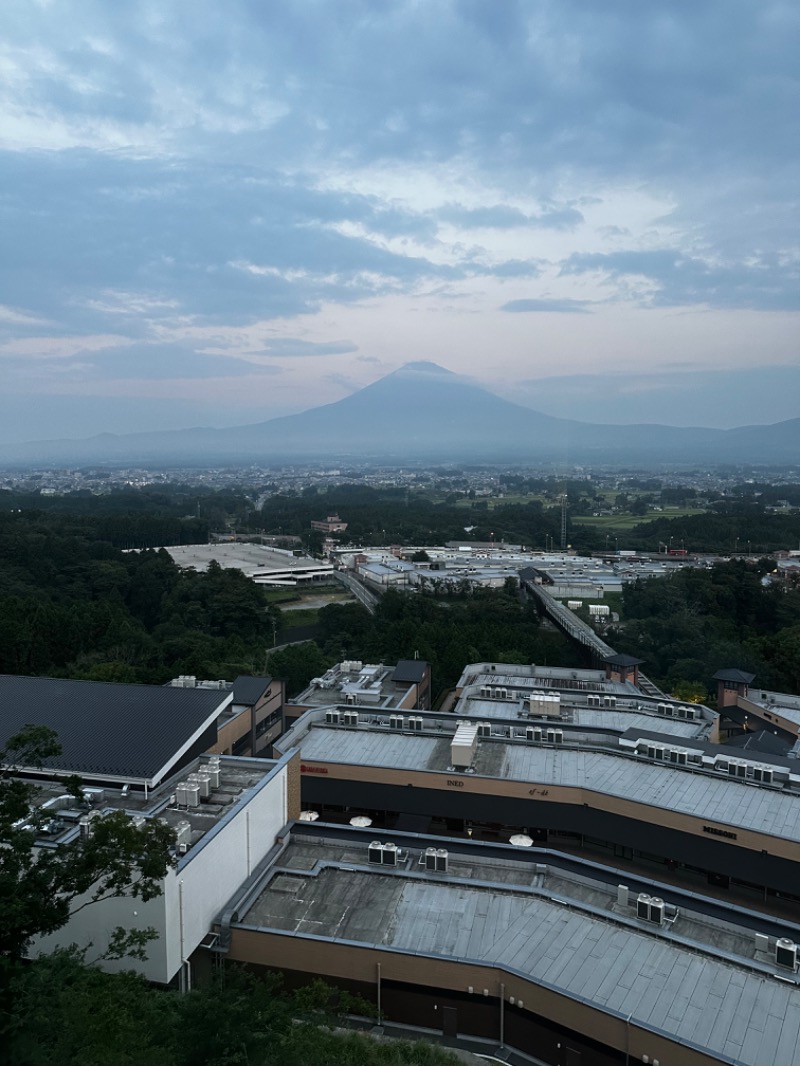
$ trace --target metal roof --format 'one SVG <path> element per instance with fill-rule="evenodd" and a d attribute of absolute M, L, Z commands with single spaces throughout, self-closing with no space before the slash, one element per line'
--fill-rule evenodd
<path fill-rule="evenodd" d="M 292 844 L 273 883 L 268 885 L 241 920 L 242 925 L 414 953 L 420 955 L 493 965 L 680 1042 L 741 1066 L 770 1066 L 795 1062 L 800 1023 L 800 990 L 792 979 L 777 980 L 768 969 L 731 956 L 724 950 L 680 936 L 681 918 L 673 931 L 663 934 L 615 911 L 614 905 L 597 907 L 551 897 L 550 884 L 527 877 L 527 885 L 496 861 L 490 870 L 459 873 L 457 861 L 449 873 L 431 879 L 415 871 L 414 855 L 407 869 L 392 871 L 353 868 L 353 863 L 366 863 L 351 846 L 342 863 L 317 861 L 311 846 L 301 847 L 294 862 Z"/>
<path fill-rule="evenodd" d="M 423 680 L 428 664 L 425 660 L 399 660 L 395 668 L 393 676 L 393 680 L 397 682 L 418 683 Z"/>
<path fill-rule="evenodd" d="M 260 677 L 238 676 L 233 683 L 233 703 L 253 707 L 270 687 L 273 679 L 269 676 Z"/>
<path fill-rule="evenodd" d="M 767 789 L 708 773 L 693 772 L 614 753 L 537 746 L 533 744 L 486 741 L 479 743 L 474 775 L 556 786 L 581 788 L 647 805 L 659 810 L 667 809 L 697 818 L 729 824 L 780 838 L 800 841 L 800 796 L 773 789 Z M 414 771 L 449 772 L 451 733 L 443 733 L 441 738 L 374 729 L 343 730 L 335 727 L 314 726 L 298 741 L 303 760 L 384 767 Z"/>
<path fill-rule="evenodd" d="M 231 699 L 230 691 L 80 681 L 7 675 L 0 675 L 0 746 L 27 724 L 48 726 L 56 732 L 63 752 L 45 763 L 46 768 L 86 776 L 121 778 L 125 780 L 151 782 L 159 779 L 215 720 Z"/>

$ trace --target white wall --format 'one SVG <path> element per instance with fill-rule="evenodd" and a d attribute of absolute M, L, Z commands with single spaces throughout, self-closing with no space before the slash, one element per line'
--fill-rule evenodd
<path fill-rule="evenodd" d="M 244 794 L 228 815 L 192 849 L 169 876 L 165 885 L 167 916 L 167 966 L 170 978 L 180 969 L 181 957 L 187 959 L 209 931 L 212 922 L 261 860 L 275 844 L 276 836 L 287 821 L 287 769 L 285 765 L 277 769 L 250 792 Z"/>
<path fill-rule="evenodd" d="M 128 897 L 116 898 L 93 904 L 78 912 L 64 928 L 49 936 L 36 939 L 31 955 L 50 952 L 58 947 L 95 945 L 87 953 L 87 961 L 93 961 L 104 949 L 114 928 L 120 925 L 127 929 L 154 927 L 160 936 L 147 946 L 147 962 L 126 959 L 118 963 L 103 963 L 103 968 L 110 970 L 136 970 L 152 981 L 167 983 L 179 972 L 182 960 L 189 957 L 209 931 L 211 923 L 274 844 L 278 833 L 287 821 L 287 794 L 288 772 L 285 764 L 277 767 L 251 790 L 246 791 L 223 817 L 165 876 L 162 895 L 146 903 Z"/>

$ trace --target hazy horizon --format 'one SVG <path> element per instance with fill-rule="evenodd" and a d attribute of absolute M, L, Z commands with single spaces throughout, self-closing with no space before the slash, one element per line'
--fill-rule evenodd
<path fill-rule="evenodd" d="M 779 422 L 800 416 L 800 256 L 797 245 L 799 8 L 786 0 L 715 0 L 699 7 L 572 0 L 496 4 L 457 0 L 436 4 L 320 1 L 260 8 L 242 0 L 178 9 L 141 0 L 120 6 L 96 0 L 7 0 L 4 16 L 0 165 L 5 181 L 0 319 L 0 443 L 251 424 L 333 403 L 414 360 L 432 361 L 517 404 L 576 421 L 726 428 Z"/>

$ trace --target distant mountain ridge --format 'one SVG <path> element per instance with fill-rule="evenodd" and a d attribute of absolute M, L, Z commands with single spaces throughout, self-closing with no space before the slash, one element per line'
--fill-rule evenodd
<path fill-rule="evenodd" d="M 627 464 L 752 462 L 782 464 L 800 462 L 800 418 L 765 426 L 746 426 L 735 429 L 683 428 L 649 424 L 623 425 L 596 424 L 554 417 L 511 402 L 434 363 L 419 361 L 410 363 L 337 402 L 260 423 L 225 429 L 203 428 L 118 435 L 108 433 L 81 440 L 42 441 L 0 447 L 0 464 L 148 463 L 201 464 L 323 458 L 467 460 Z"/>

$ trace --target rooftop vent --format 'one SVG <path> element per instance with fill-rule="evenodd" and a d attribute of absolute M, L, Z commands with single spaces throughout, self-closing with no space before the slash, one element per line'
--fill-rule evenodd
<path fill-rule="evenodd" d="M 798 949 L 796 943 L 787 938 L 779 938 L 776 943 L 776 949 L 775 960 L 777 965 L 791 970 L 796 971 L 798 963 Z"/>

